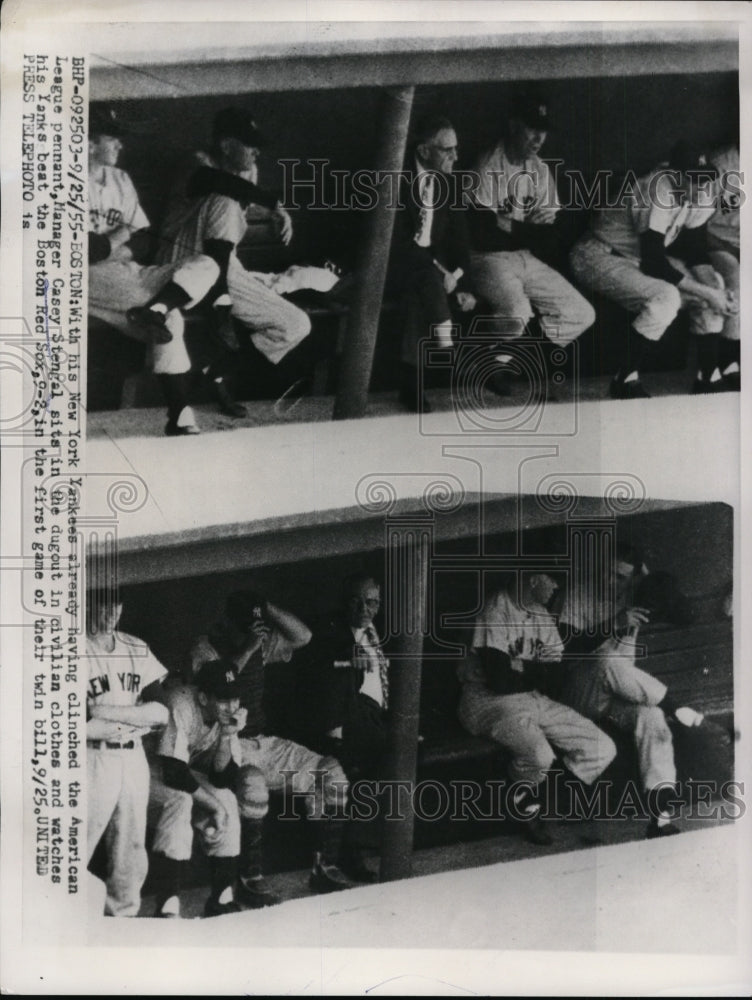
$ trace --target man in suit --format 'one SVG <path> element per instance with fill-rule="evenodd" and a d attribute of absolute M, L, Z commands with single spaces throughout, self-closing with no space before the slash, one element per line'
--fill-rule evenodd
<path fill-rule="evenodd" d="M 452 306 L 462 312 L 471 312 L 477 304 L 467 279 L 469 268 L 469 248 L 464 209 L 452 174 L 458 155 L 457 135 L 447 118 L 433 116 L 424 119 L 415 131 L 411 155 L 402 179 L 392 252 L 392 282 L 401 299 L 403 328 L 401 352 L 402 371 L 400 401 L 408 410 L 421 413 L 430 412 L 430 405 L 425 397 L 418 369 L 419 340 L 433 335 L 437 346 L 452 348 Z"/>
<path fill-rule="evenodd" d="M 300 673 L 301 738 L 321 753 L 336 755 L 351 783 L 358 778 L 375 778 L 379 776 L 388 742 L 389 663 L 383 651 L 373 622 L 380 609 L 381 595 L 379 584 L 369 574 L 359 573 L 346 578 L 343 583 L 341 608 L 331 619 L 315 630 Z M 375 876 L 365 867 L 364 854 L 355 824 L 346 832 L 341 866 L 349 876 L 360 881 L 375 881 Z"/>

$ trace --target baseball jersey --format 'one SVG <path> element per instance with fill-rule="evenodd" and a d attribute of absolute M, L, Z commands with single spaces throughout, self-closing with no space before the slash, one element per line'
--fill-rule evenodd
<path fill-rule="evenodd" d="M 717 207 L 708 227 L 709 233 L 717 239 L 739 250 L 740 240 L 741 178 L 739 172 L 739 150 L 735 147 L 730 147 L 713 155 L 710 159 L 719 172 L 719 190 Z"/>
<path fill-rule="evenodd" d="M 165 702 L 169 710 L 169 720 L 160 737 L 157 753 L 161 756 L 174 758 L 197 770 L 208 773 L 212 766 L 212 752 L 219 737 L 220 726 L 218 722 L 208 724 L 204 719 L 198 699 L 198 691 L 194 686 L 182 685 L 169 690 L 166 694 Z M 230 740 L 230 748 L 232 759 L 241 764 L 241 751 L 238 737 L 236 733 Z"/>
<path fill-rule="evenodd" d="M 491 647 L 508 654 L 510 658 L 536 662 L 544 650 L 547 661 L 561 659 L 564 647 L 553 616 L 540 605 L 532 605 L 528 608 L 523 608 L 514 601 L 506 591 L 499 591 L 491 596 L 485 603 L 475 625 L 472 642 L 472 649 Z M 460 666 L 458 676 L 463 683 L 485 683 L 481 662 L 477 657 L 470 655 Z"/>
<path fill-rule="evenodd" d="M 176 206 L 164 225 L 162 246 L 167 261 L 176 262 L 188 257 L 205 252 L 204 245 L 206 240 L 218 240 L 228 242 L 235 248 L 245 234 L 247 226 L 244 210 L 237 201 L 225 195 L 210 194 L 202 198 L 195 198 Z"/>
<path fill-rule="evenodd" d="M 711 184 L 701 192 L 698 204 L 690 204 L 684 192 L 676 189 L 672 179 L 673 171 L 664 165 L 639 180 L 623 195 L 627 203 L 623 207 L 600 210 L 595 217 L 593 232 L 621 255 L 640 262 L 641 258 L 640 236 L 649 230 L 662 234 L 664 247 L 668 248 L 684 228 L 691 229 L 700 227 L 709 221 L 715 210 L 715 202 Z"/>
<path fill-rule="evenodd" d="M 105 165 L 103 181 L 99 183 L 90 173 L 89 180 L 89 231 L 93 233 L 107 235 L 121 226 L 127 226 L 134 232 L 149 227 L 149 221 L 141 206 L 134 186 L 126 171 Z"/>
<path fill-rule="evenodd" d="M 142 704 L 142 694 L 154 681 L 161 681 L 168 673 L 143 641 L 123 633 L 114 633 L 114 650 L 105 652 L 88 638 L 86 645 L 89 667 L 87 694 L 87 705 L 105 705 L 125 707 Z"/>
<path fill-rule="evenodd" d="M 498 228 L 511 234 L 513 222 L 525 222 L 534 210 L 541 207 L 560 209 L 554 180 L 548 165 L 537 156 L 528 157 L 522 164 L 513 164 L 506 158 L 503 140 L 479 159 L 475 169 L 475 181 L 472 191 L 476 205 L 493 210 L 496 214 Z"/>

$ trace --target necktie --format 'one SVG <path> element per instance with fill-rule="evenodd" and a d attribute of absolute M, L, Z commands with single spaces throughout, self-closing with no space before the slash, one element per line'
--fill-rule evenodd
<path fill-rule="evenodd" d="M 371 625 L 365 629 L 365 636 L 368 641 L 371 662 L 375 661 L 378 665 L 379 674 L 383 697 L 383 707 L 385 711 L 388 706 L 389 689 L 388 666 L 388 661 L 384 654 L 374 627 Z"/>
<path fill-rule="evenodd" d="M 415 242 L 422 247 L 430 247 L 431 239 L 431 218 L 434 201 L 434 179 L 432 174 L 424 173 L 421 178 L 419 187 L 420 207 L 418 231 L 415 236 Z"/>

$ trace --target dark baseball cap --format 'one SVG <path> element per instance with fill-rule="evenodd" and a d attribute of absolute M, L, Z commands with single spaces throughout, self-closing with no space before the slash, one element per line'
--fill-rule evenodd
<path fill-rule="evenodd" d="M 226 604 L 226 615 L 232 623 L 243 631 L 260 619 L 264 618 L 266 607 L 266 602 L 262 595 L 255 590 L 246 589 L 233 592 L 228 596 Z"/>
<path fill-rule="evenodd" d="M 93 137 L 104 135 L 121 138 L 128 134 L 128 131 L 114 108 L 108 105 L 100 104 L 91 104 L 89 118 L 89 135 Z"/>
<path fill-rule="evenodd" d="M 673 147 L 669 157 L 669 165 L 672 169 L 689 174 L 696 174 L 702 178 L 708 179 L 717 177 L 717 170 L 711 161 L 708 150 L 704 145 L 680 139 Z"/>
<path fill-rule="evenodd" d="M 240 697 L 240 687 L 235 666 L 229 662 L 221 659 L 204 663 L 200 668 L 196 677 L 196 685 L 201 692 L 207 695 L 216 697 L 223 700 L 228 700 Z"/>
<path fill-rule="evenodd" d="M 213 125 L 213 135 L 215 143 L 225 138 L 234 138 L 249 147 L 257 147 L 262 145 L 263 139 L 256 123 L 248 112 L 236 107 L 229 107 L 223 109 L 216 114 Z"/>
<path fill-rule="evenodd" d="M 521 94 L 513 103 L 510 114 L 510 119 L 518 119 L 530 128 L 547 131 L 554 127 L 550 117 L 550 109 L 548 100 L 542 93 L 534 91 Z"/>

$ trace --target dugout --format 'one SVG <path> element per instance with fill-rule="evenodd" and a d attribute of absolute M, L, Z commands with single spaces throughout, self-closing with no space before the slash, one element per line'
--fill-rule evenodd
<path fill-rule="evenodd" d="M 130 537 L 117 546 L 117 574 L 125 607 L 122 628 L 143 638 L 171 671 L 183 672 L 192 640 L 221 615 L 227 593 L 244 585 L 258 588 L 310 624 L 332 609 L 341 578 L 363 568 L 383 581 L 384 615 L 379 623 L 392 659 L 392 697 L 393 739 L 391 773 L 397 780 L 497 777 L 502 765 L 496 745 L 464 734 L 456 720 L 458 689 L 454 671 L 485 593 L 499 580 L 527 568 L 548 569 L 562 585 L 582 568 L 583 552 L 594 540 L 605 560 L 616 541 L 639 544 L 650 570 L 672 573 L 686 599 L 684 622 L 658 621 L 645 631 L 646 667 L 671 684 L 674 690 L 729 730 L 733 728 L 734 695 L 732 626 L 727 603 L 732 583 L 733 515 L 727 504 L 642 500 L 629 505 L 597 497 L 580 497 L 554 511 L 550 497 L 489 495 L 454 496 L 429 491 L 415 500 L 375 500 L 371 512 L 360 507 L 294 517 L 268 519 L 221 532 L 215 528 L 185 536 Z M 385 878 L 409 875 L 412 848 L 446 837 L 478 836 L 480 831 L 421 823 L 412 816 L 389 826 L 383 852 Z M 278 731 L 295 735 L 296 658 L 289 664 L 268 669 L 268 703 Z M 732 777 L 734 751 L 707 758 L 708 746 L 687 746 L 681 766 L 683 775 Z M 107 549 L 100 546 L 90 552 L 89 585 L 113 571 Z"/>
<path fill-rule="evenodd" d="M 429 108 L 446 114 L 457 127 L 462 165 L 470 165 L 476 152 L 493 139 L 500 114 L 522 82 L 539 81 L 550 93 L 557 124 L 544 149 L 544 158 L 590 184 L 599 169 L 621 176 L 630 169 L 639 174 L 661 160 L 678 137 L 717 145 L 737 138 L 739 122 L 738 43 L 736 25 L 720 23 L 641 25 L 583 23 L 547 26 L 486 24 L 394 26 L 375 41 L 354 37 L 327 40 L 297 26 L 206 25 L 201 47 L 182 51 L 156 47 L 136 30 L 123 39 L 123 49 L 92 58 L 91 98 L 116 102 L 134 130 L 121 164 L 131 173 L 149 216 L 157 223 L 169 196 L 171 179 L 190 151 L 206 144 L 214 112 L 232 102 L 251 109 L 269 140 L 262 154 L 260 183 L 285 190 L 286 201 L 299 204 L 290 259 L 318 262 L 331 258 L 356 273 L 337 385 L 336 417 L 362 416 L 368 390 L 392 388 L 394 354 L 399 336 L 392 314 L 382 315 L 385 267 L 393 217 L 389 211 L 357 211 L 342 186 L 354 171 L 401 168 L 410 121 Z M 599 323 L 581 344 L 580 359 L 585 374 L 609 370 L 614 339 L 613 316 L 599 310 Z M 270 238 L 261 218 L 253 242 L 258 269 L 283 267 L 289 256 Z M 680 325 L 666 339 L 654 362 L 660 367 L 684 367 L 687 355 L 687 333 Z M 561 215 L 564 243 L 571 242 L 587 223 L 587 211 L 578 203 Z M 560 176 L 560 194 L 566 202 L 572 181 Z"/>

